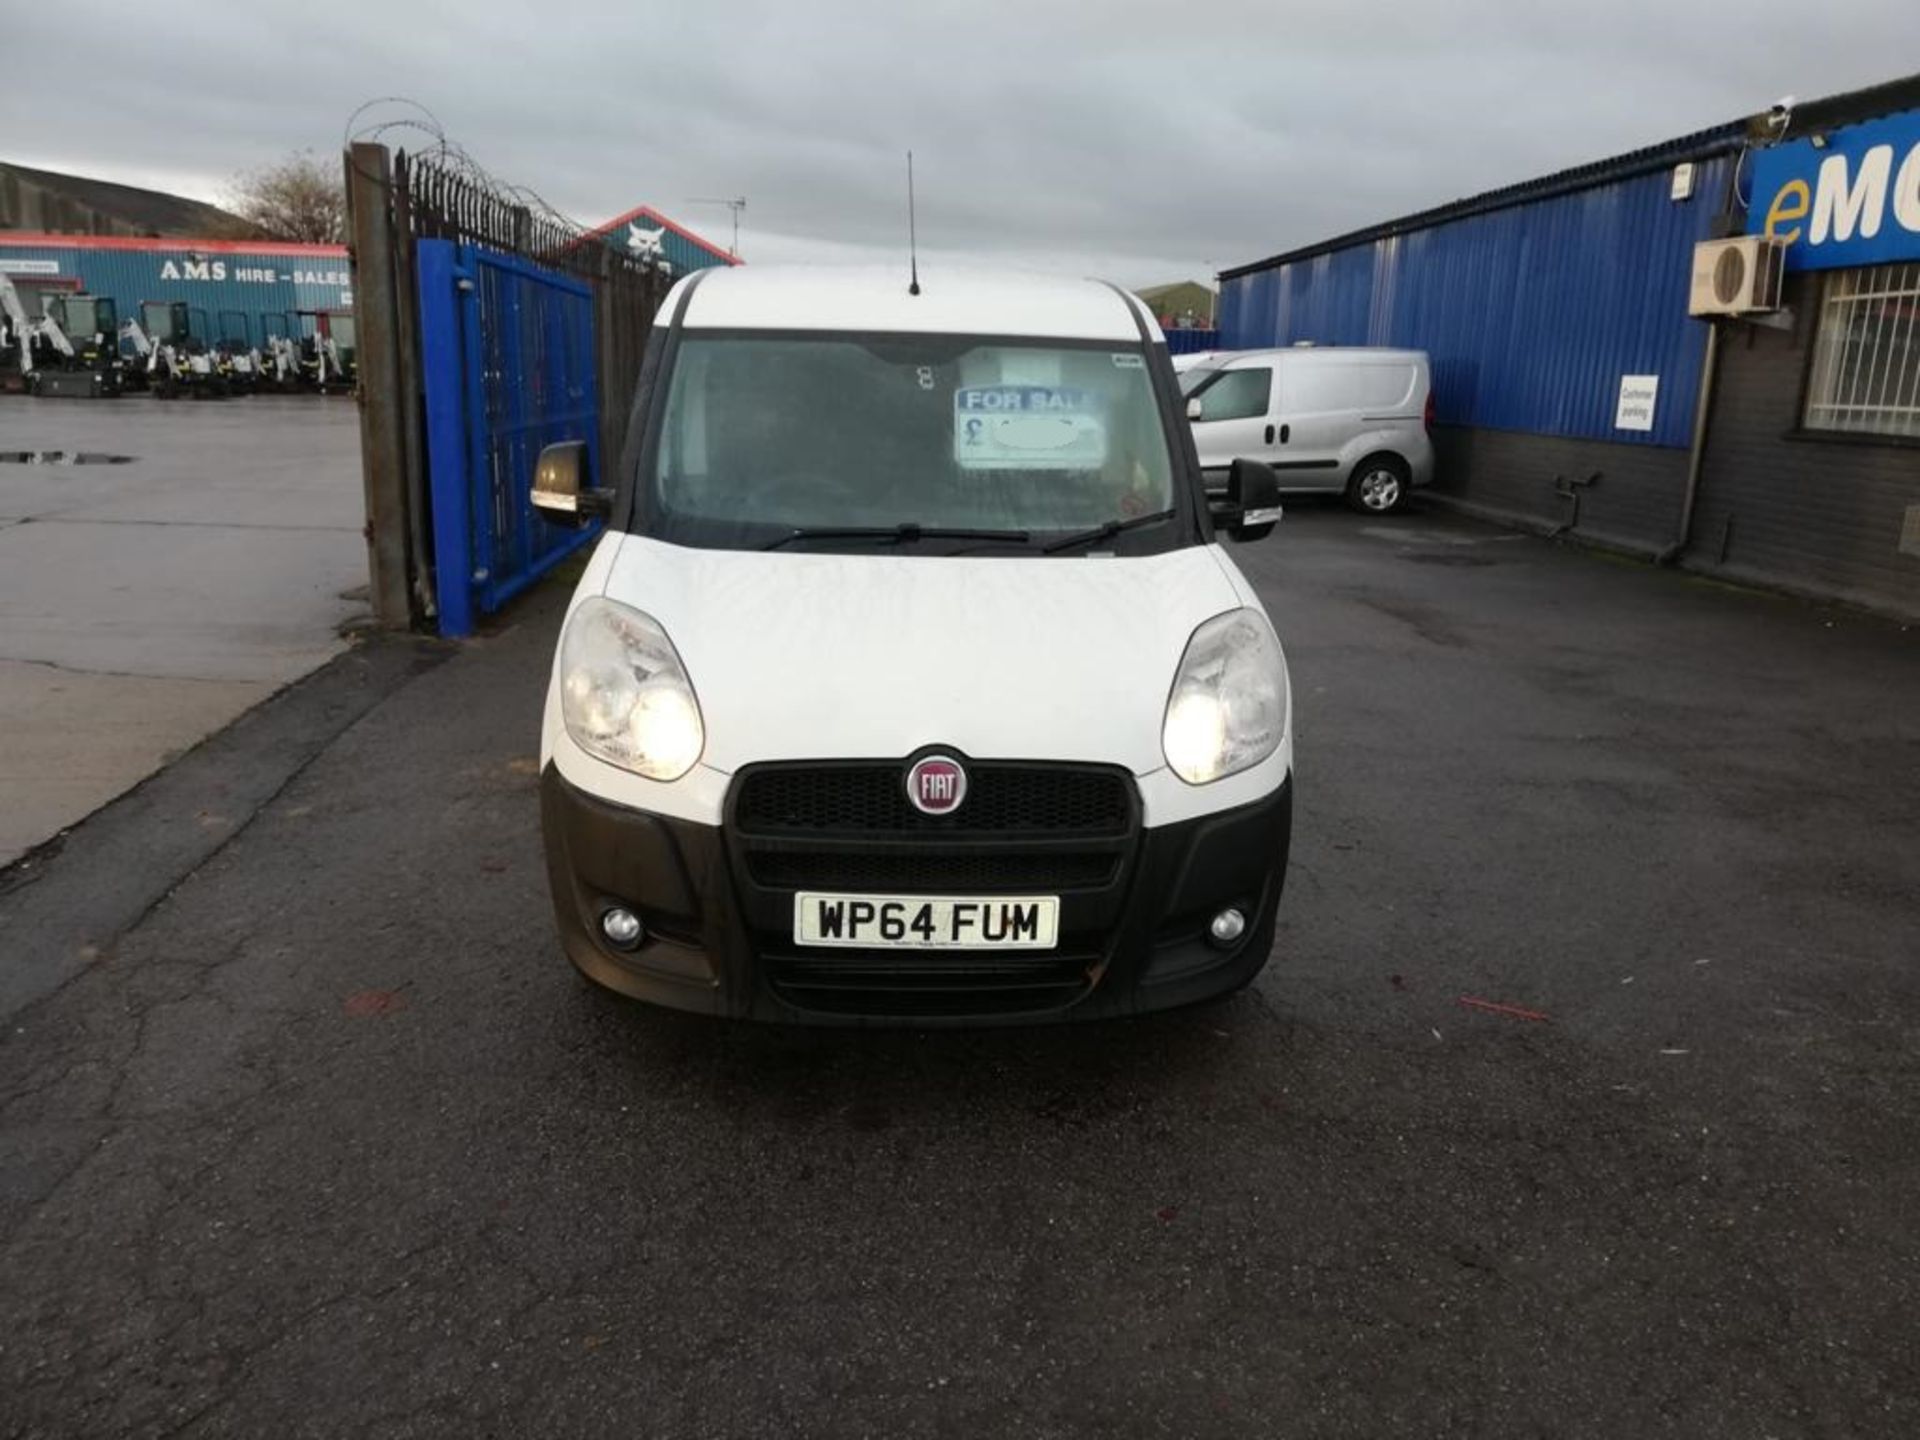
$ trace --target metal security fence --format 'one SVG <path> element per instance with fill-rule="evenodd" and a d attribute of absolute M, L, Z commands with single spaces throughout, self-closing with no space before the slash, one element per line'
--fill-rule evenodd
<path fill-rule="evenodd" d="M 602 400 L 600 442 L 606 456 L 617 455 L 651 320 L 670 282 L 653 265 L 617 254 L 590 232 L 489 189 L 471 177 L 401 153 L 395 159 L 395 179 L 415 239 L 457 240 L 513 255 L 585 284 L 592 293 L 594 356 Z"/>
<path fill-rule="evenodd" d="M 432 627 L 449 636 L 469 633 L 478 617 L 503 605 L 594 533 L 551 525 L 532 509 L 528 496 L 538 452 L 548 442 L 585 439 L 597 468 L 618 454 L 647 336 L 668 281 L 647 263 L 621 255 L 518 192 L 503 193 L 482 176 L 371 143 L 355 143 L 346 154 L 360 323 L 362 431 L 373 597 L 382 624 Z"/>

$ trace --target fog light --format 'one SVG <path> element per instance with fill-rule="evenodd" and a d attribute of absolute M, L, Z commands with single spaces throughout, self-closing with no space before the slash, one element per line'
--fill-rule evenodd
<path fill-rule="evenodd" d="M 1214 943 L 1223 947 L 1231 945 L 1238 941 L 1246 931 L 1246 918 L 1239 908 L 1228 907 L 1217 914 L 1210 921 L 1209 932 Z"/>
<path fill-rule="evenodd" d="M 603 934 L 609 942 L 622 948 L 630 948 L 638 944 L 644 936 L 644 929 L 640 920 L 634 913 L 624 907 L 613 907 L 604 912 L 600 922 Z"/>

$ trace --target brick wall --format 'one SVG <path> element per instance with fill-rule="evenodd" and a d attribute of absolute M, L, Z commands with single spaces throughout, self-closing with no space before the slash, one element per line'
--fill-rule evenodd
<path fill-rule="evenodd" d="M 1436 494 L 1457 500 L 1476 513 L 1541 530 L 1564 524 L 1572 513 L 1571 501 L 1556 493 L 1556 477 L 1583 480 L 1599 471 L 1599 479 L 1581 491 L 1578 526 L 1570 533 L 1576 538 L 1638 553 L 1655 554 L 1671 543 L 1677 527 L 1688 459 L 1684 450 L 1480 428 L 1440 426 L 1435 432 L 1437 456 Z"/>
<path fill-rule="evenodd" d="M 1920 506 L 1920 445 L 1796 437 L 1805 370 L 1817 320 L 1819 279 L 1804 275 L 1790 278 L 1785 299 L 1795 324 L 1785 331 L 1746 324 L 1731 324 L 1721 338 L 1718 381 L 1688 567 L 1920 617 L 1920 555 L 1900 553 L 1899 544 L 1908 506 Z"/>
<path fill-rule="evenodd" d="M 1805 436 L 1797 432 L 1804 378 L 1817 316 L 1819 278 L 1798 275 L 1789 279 L 1785 301 L 1794 321 L 1787 329 L 1731 322 L 1722 335 L 1717 385 L 1690 546 L 1681 563 L 1698 571 L 1920 618 L 1920 554 L 1901 552 L 1901 538 L 1920 532 L 1920 513 L 1909 523 L 1908 507 L 1920 507 L 1920 444 Z M 1490 518 L 1545 531 L 1568 521 L 1572 503 L 1554 492 L 1556 476 L 1600 478 L 1582 494 L 1575 538 L 1650 556 L 1664 550 L 1676 535 L 1685 483 L 1687 451 L 1488 429 L 1440 426 L 1435 435 L 1439 466 L 1434 494 Z"/>

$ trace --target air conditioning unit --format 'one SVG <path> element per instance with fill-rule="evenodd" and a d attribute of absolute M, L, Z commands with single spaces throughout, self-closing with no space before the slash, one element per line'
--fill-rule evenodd
<path fill-rule="evenodd" d="M 1771 312 L 1780 309 L 1786 242 L 1774 236 L 1741 236 L 1697 242 L 1694 252 L 1689 307 L 1691 316 L 1722 316 Z"/>

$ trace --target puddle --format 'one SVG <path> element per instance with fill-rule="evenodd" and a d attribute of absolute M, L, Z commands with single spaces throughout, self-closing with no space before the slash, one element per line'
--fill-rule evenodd
<path fill-rule="evenodd" d="M 136 457 L 98 452 L 49 450 L 45 451 L 0 451 L 0 463 L 31 465 L 78 465 L 131 463 Z"/>

